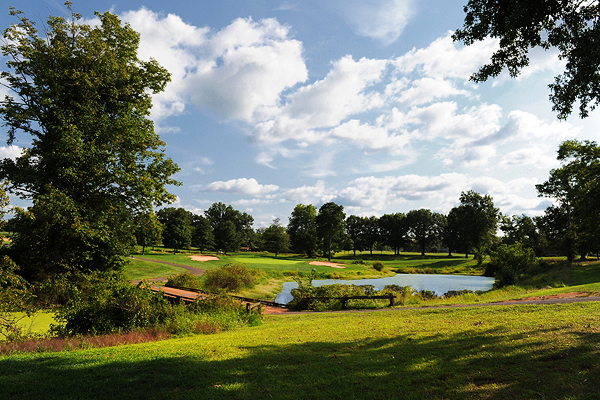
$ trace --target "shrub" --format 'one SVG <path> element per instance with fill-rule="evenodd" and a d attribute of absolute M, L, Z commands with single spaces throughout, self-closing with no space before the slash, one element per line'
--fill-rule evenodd
<path fill-rule="evenodd" d="M 378 271 L 381 272 L 384 268 L 384 267 L 383 263 L 379 261 L 375 261 L 374 263 L 373 261 L 373 268 Z"/>
<path fill-rule="evenodd" d="M 475 292 L 472 291 L 467 289 L 462 289 L 464 290 L 451 290 L 447 292 L 442 296 L 445 298 L 449 298 L 459 296 L 463 296 L 463 295 L 475 293 Z"/>
<path fill-rule="evenodd" d="M 300 286 L 296 289 L 292 289 L 291 292 L 293 298 L 287 305 L 289 309 L 296 310 L 311 310 L 315 311 L 332 310 L 339 310 L 343 308 L 344 302 L 343 298 L 346 296 L 367 296 L 379 294 L 372 285 L 346 285 L 338 284 L 316 287 L 309 281 L 296 280 Z M 367 299 L 352 299 L 352 307 L 357 308 L 363 308 L 373 305 L 373 300 Z"/>
<path fill-rule="evenodd" d="M 122 274 L 114 272 L 95 272 L 87 275 L 88 284 L 81 287 L 71 286 L 71 299 L 57 311 L 56 319 L 60 321 L 60 325 L 54 325 L 51 330 L 61 336 L 93 335 L 120 332 L 127 332 L 140 328 L 146 328 L 164 325 L 171 315 L 171 308 L 168 302 L 161 294 L 153 292 L 143 282 L 134 287 Z"/>
<path fill-rule="evenodd" d="M 409 300 L 418 292 L 409 286 L 401 286 L 394 284 L 390 285 L 386 285 L 380 294 L 392 294 L 396 295 L 396 299 L 403 305 L 408 304 Z"/>
<path fill-rule="evenodd" d="M 198 289 L 198 290 L 202 288 L 202 282 L 195 276 L 187 272 L 181 274 L 169 276 L 165 286 L 178 287 L 194 289 Z"/>
<path fill-rule="evenodd" d="M 437 299 L 438 297 L 435 292 L 427 290 L 422 290 L 418 292 L 419 296 L 424 300 L 430 300 Z"/>
<path fill-rule="evenodd" d="M 503 244 L 495 251 L 491 253 L 490 262 L 487 264 L 484 276 L 492 276 L 496 278 L 494 285 L 495 288 L 500 288 L 509 285 L 513 285 L 523 278 L 529 273 L 537 267 L 538 261 L 532 248 L 525 247 L 520 241 L 510 245 Z"/>
<path fill-rule="evenodd" d="M 209 270 L 206 272 L 204 280 L 204 285 L 208 290 L 215 291 L 223 290 L 227 291 L 236 292 L 242 289 L 255 287 L 258 271 L 250 269 L 245 265 L 241 263 L 230 263 L 221 267 Z"/>
<path fill-rule="evenodd" d="M 159 293 L 153 292 L 143 282 L 134 287 L 122 274 L 114 273 L 92 273 L 87 276 L 87 284 L 80 287 L 71 286 L 71 300 L 57 312 L 57 320 L 61 323 L 52 327 L 52 332 L 62 337 L 128 332 L 155 328 L 179 335 L 198 333 L 210 333 L 229 329 L 246 324 L 255 325 L 260 323 L 261 317 L 260 311 L 246 312 L 245 306 L 238 301 L 224 296 L 213 296 L 201 298 L 190 304 L 172 304 Z"/>
<path fill-rule="evenodd" d="M 19 341 L 28 337 L 19 323 L 22 319 L 29 316 L 37 310 L 34 301 L 33 287 L 16 273 L 18 267 L 8 256 L 0 257 L 0 335 L 7 341 Z"/>

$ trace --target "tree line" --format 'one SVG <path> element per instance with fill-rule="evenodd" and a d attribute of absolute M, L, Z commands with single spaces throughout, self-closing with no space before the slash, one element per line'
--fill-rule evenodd
<path fill-rule="evenodd" d="M 547 208 L 542 216 L 515 215 L 511 216 L 502 215 L 489 195 L 482 195 L 472 190 L 461 193 L 458 205 L 445 214 L 433 212 L 425 208 L 402 213 L 385 214 L 379 217 L 369 216 L 346 215 L 343 206 L 332 202 L 325 203 L 318 210 L 313 204 L 295 206 L 285 228 L 277 218 L 269 227 L 252 230 L 253 217 L 222 203 L 215 203 L 205 211 L 204 215 L 195 215 L 183 209 L 167 208 L 157 212 L 157 219 L 162 225 L 164 246 L 180 250 L 192 246 L 205 250 L 229 252 L 244 248 L 278 253 L 291 251 L 311 257 L 318 255 L 330 258 L 337 251 L 372 252 L 376 249 L 386 249 L 398 254 L 402 251 L 417 251 L 424 255 L 429 251 L 471 254 L 480 257 L 502 244 L 520 243 L 534 250 L 536 256 L 565 255 L 571 262 L 578 253 L 582 257 L 600 252 L 600 182 L 600 147 L 594 142 L 565 141 L 559 148 L 558 158 L 563 165 L 551 171 L 548 181 L 536 186 L 539 196 L 555 199 L 555 204 Z"/>

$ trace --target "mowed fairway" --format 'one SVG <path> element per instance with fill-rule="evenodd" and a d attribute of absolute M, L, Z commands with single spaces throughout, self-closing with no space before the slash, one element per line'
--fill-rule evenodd
<path fill-rule="evenodd" d="M 0 358 L 0 391 L 5 399 L 223 399 L 494 399 L 597 399 L 600 392 L 600 303 L 539 306 L 507 306 L 366 312 L 266 316 L 263 325 L 210 335 L 179 338 L 152 343 L 58 353 L 18 354 Z"/>

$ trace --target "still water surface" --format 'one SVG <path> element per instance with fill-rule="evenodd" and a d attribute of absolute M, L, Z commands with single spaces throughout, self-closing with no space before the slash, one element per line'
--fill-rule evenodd
<path fill-rule="evenodd" d="M 387 285 L 395 284 L 401 286 L 409 286 L 418 291 L 425 290 L 433 291 L 438 295 L 442 295 L 451 290 L 468 290 L 475 291 L 479 290 L 486 291 L 491 289 L 494 282 L 494 278 L 478 276 L 448 275 L 414 274 L 397 274 L 396 276 L 374 279 L 348 280 L 337 280 L 333 279 L 317 280 L 312 281 L 313 286 L 318 286 L 336 284 L 373 285 L 376 290 L 381 290 Z M 282 292 L 276 297 L 275 302 L 285 304 L 292 300 L 291 290 L 298 287 L 297 282 L 284 282 Z"/>

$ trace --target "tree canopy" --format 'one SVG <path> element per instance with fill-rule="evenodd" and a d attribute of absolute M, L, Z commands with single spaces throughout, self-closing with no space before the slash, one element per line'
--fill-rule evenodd
<path fill-rule="evenodd" d="M 537 47 L 547 50 L 551 48 L 558 49 L 560 58 L 566 60 L 566 68 L 562 75 L 556 77 L 553 83 L 549 85 L 551 90 L 550 98 L 553 104 L 553 111 L 557 112 L 558 118 L 565 119 L 571 114 L 574 104 L 579 101 L 579 113 L 582 118 L 588 116 L 589 112 L 594 109 L 600 100 L 600 53 L 597 48 L 600 35 L 599 1 L 595 0 L 470 0 L 464 8 L 466 14 L 463 28 L 455 31 L 453 39 L 469 45 L 490 37 L 499 39 L 499 48 L 493 55 L 489 63 L 480 68 L 472 77 L 473 81 L 480 82 L 499 75 L 506 67 L 511 77 L 517 76 L 523 68 L 529 65 L 529 51 Z"/>
<path fill-rule="evenodd" d="M 312 257 L 316 249 L 317 243 L 316 217 L 317 213 L 315 206 L 309 204 L 309 205 L 297 204 L 289 217 L 289 222 L 287 227 L 287 231 L 290 237 L 291 245 L 293 250 L 300 253 L 305 253 L 308 257 Z"/>
<path fill-rule="evenodd" d="M 324 253 L 328 254 L 328 260 L 331 260 L 331 254 L 335 247 L 342 242 L 345 232 L 345 214 L 343 210 L 343 206 L 329 201 L 321 206 L 315 220 L 317 236 L 320 239 Z"/>
<path fill-rule="evenodd" d="M 32 275 L 48 272 L 52 274 L 75 269 L 105 269 L 118 267 L 134 242 L 131 226 L 134 216 L 175 199 L 166 189 L 167 185 L 179 183 L 170 178 L 179 168 L 164 152 L 164 144 L 155 132 L 150 118 L 151 94 L 163 91 L 170 74 L 154 60 L 142 61 L 137 58 L 139 35 L 110 12 L 96 14 L 100 21 L 97 27 L 82 23 L 81 16 L 73 12 L 70 19 L 52 16 L 48 18 L 43 35 L 39 35 L 34 23 L 12 7 L 11 12 L 19 21 L 4 31 L 1 49 L 9 71 L 1 71 L 1 83 L 11 91 L 0 103 L 0 117 L 8 131 L 8 144 L 12 144 L 23 134 L 22 143 L 27 143 L 16 160 L 4 159 L 0 164 L 0 178 L 10 181 L 9 190 L 22 198 L 32 200 L 33 206 L 20 214 L 14 245 L 15 260 Z"/>
<path fill-rule="evenodd" d="M 562 143 L 559 148 L 557 159 L 562 162 L 562 167 L 551 170 L 549 179 L 543 183 L 535 186 L 539 195 L 556 199 L 558 206 L 548 212 L 544 221 L 548 227 L 559 225 L 550 231 L 561 232 L 555 238 L 561 238 L 562 245 L 571 259 L 576 247 L 580 254 L 584 255 L 589 252 L 599 253 L 600 247 L 600 148 L 596 142 L 570 140 Z"/>

